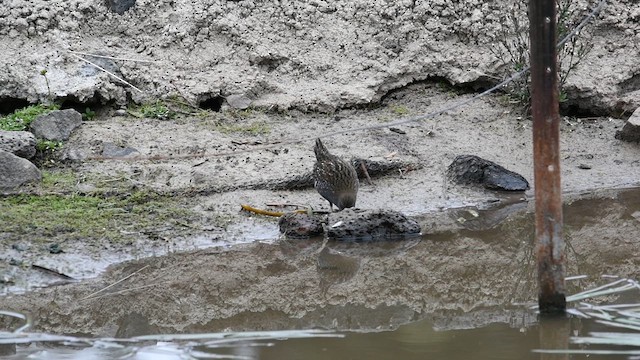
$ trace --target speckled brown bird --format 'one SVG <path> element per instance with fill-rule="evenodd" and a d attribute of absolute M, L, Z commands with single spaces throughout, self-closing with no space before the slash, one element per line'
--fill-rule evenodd
<path fill-rule="evenodd" d="M 329 201 L 332 210 L 334 205 L 338 206 L 338 210 L 355 206 L 359 184 L 357 173 L 352 164 L 330 153 L 323 144 L 320 139 L 316 139 L 314 150 L 316 157 L 316 162 L 313 170 L 314 186 L 320 195 Z"/>

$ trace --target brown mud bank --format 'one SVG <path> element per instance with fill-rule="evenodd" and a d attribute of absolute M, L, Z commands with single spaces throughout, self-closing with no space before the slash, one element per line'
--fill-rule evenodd
<path fill-rule="evenodd" d="M 514 304 L 531 303 L 537 295 L 532 250 L 533 221 L 531 212 L 526 203 L 519 203 L 518 209 L 505 212 L 503 208 L 489 210 L 463 209 L 443 215 L 439 222 L 443 231 L 429 231 L 420 239 L 392 242 L 360 243 L 324 242 L 320 239 L 261 242 L 175 254 L 129 262 L 113 266 L 99 279 L 42 289 L 23 295 L 12 295 L 0 298 L 0 308 L 28 313 L 35 320 L 34 331 L 122 337 L 156 333 L 313 328 L 364 330 L 394 329 L 399 325 L 422 319 L 432 319 L 441 329 L 473 327 L 498 322 L 520 324 L 527 317 L 534 321 L 523 307 Z M 565 210 L 565 234 L 570 275 L 587 274 L 589 278 L 568 283 L 573 291 L 601 283 L 600 275 L 607 274 L 639 278 L 640 194 L 639 189 L 598 191 L 594 194 L 569 197 Z M 471 220 L 462 220 L 466 214 L 475 212 Z M 433 218 L 422 219 L 426 229 Z"/>
<path fill-rule="evenodd" d="M 239 205 L 245 203 L 264 208 L 268 204 L 300 204 L 322 210 L 327 204 L 312 187 L 290 190 L 274 190 L 272 184 L 281 184 L 309 173 L 314 163 L 313 142 L 320 133 L 335 133 L 325 140 L 337 155 L 345 158 L 356 157 L 390 165 L 409 164 L 361 186 L 356 206 L 365 209 L 390 209 L 414 217 L 466 206 L 486 207 L 497 202 L 511 202 L 501 194 L 476 188 L 451 185 L 447 180 L 447 167 L 459 154 L 473 154 L 496 162 L 532 181 L 531 123 L 501 97 L 488 96 L 436 118 L 387 129 L 384 124 L 411 115 L 428 113 L 472 97 L 441 83 L 421 83 L 409 86 L 385 99 L 382 106 L 371 109 L 345 109 L 330 115 L 294 111 L 275 113 L 256 110 L 210 114 L 204 117 L 187 116 L 166 120 L 104 115 L 83 123 L 61 150 L 63 169 L 53 167 L 52 172 L 63 171 L 66 177 L 46 188 L 35 188 L 34 195 L 49 195 L 59 200 L 92 199 L 92 216 L 78 215 L 74 226 L 52 224 L 51 229 L 40 229 L 35 222 L 49 212 L 46 206 L 31 214 L 18 216 L 27 225 L 1 232 L 0 254 L 4 254 L 4 261 L 0 266 L 10 292 L 52 282 L 51 277 L 40 279 L 39 272 L 19 265 L 39 265 L 78 279 L 96 276 L 110 264 L 173 252 L 277 238 L 277 221 L 241 213 Z M 615 133 L 624 123 L 622 119 L 565 117 L 562 122 L 562 161 L 563 191 L 570 194 L 637 185 L 640 178 L 640 164 L 637 160 L 638 145 L 615 140 Z M 137 149 L 138 158 L 100 159 L 106 146 Z M 2 218 L 16 207 L 12 203 L 2 200 Z M 383 126 L 354 133 L 340 133 L 343 129 L 362 128 L 372 125 Z M 114 211 L 117 216 L 102 222 L 94 221 L 107 211 Z M 62 245 L 63 253 L 53 254 L 47 249 L 54 244 Z M 19 249 L 28 239 L 33 245 L 25 251 Z M 533 189 L 515 198 L 529 198 Z M 249 132 L 257 124 L 261 124 L 259 133 Z M 422 232 L 432 232 L 431 225 L 425 224 Z M 144 219 L 134 217 L 135 212 L 144 214 Z"/>
<path fill-rule="evenodd" d="M 514 199 L 476 188 L 453 186 L 446 181 L 446 168 L 460 154 L 475 154 L 521 174 L 532 183 L 531 122 L 507 98 L 493 94 L 429 119 L 387 127 L 393 121 L 435 112 L 473 97 L 467 92 L 498 82 L 509 70 L 490 52 L 513 5 L 511 1 L 380 2 L 354 1 L 332 4 L 322 2 L 281 4 L 251 1 L 159 1 L 150 6 L 141 2 L 122 15 L 109 12 L 102 1 L 1 1 L 0 5 L 0 41 L 5 55 L 0 60 L 0 112 L 40 101 L 59 101 L 65 107 L 96 106 L 96 119 L 84 122 L 63 147 L 58 165 L 71 173 L 64 184 L 55 182 L 45 193 L 60 199 L 93 197 L 100 211 L 115 209 L 120 216 L 100 224 L 87 216 L 82 234 L 73 226 L 54 227 L 49 232 L 32 225 L 0 232 L 2 290 L 15 283 L 19 292 L 33 283 L 34 271 L 18 274 L 32 263 L 78 279 L 95 277 L 111 264 L 115 264 L 100 278 L 0 298 L 0 308 L 28 312 L 37 320 L 37 331 L 107 335 L 180 331 L 320 327 L 343 329 L 377 329 L 427 317 L 475 311 L 535 299 L 530 246 L 533 231 L 528 212 L 532 189 Z M 640 36 L 640 4 L 633 0 L 611 1 L 591 30 L 592 51 L 567 79 L 562 126 L 562 185 L 568 201 L 567 228 L 571 273 L 610 274 L 637 278 L 638 198 L 635 192 L 609 192 L 603 189 L 637 186 L 640 177 L 639 146 L 614 139 L 626 115 L 640 104 L 637 53 Z M 419 241 L 359 244 L 277 240 L 277 222 L 239 212 L 240 204 L 294 203 L 321 209 L 325 201 L 311 188 L 278 191 L 268 186 L 308 173 L 313 165 L 313 142 L 319 135 L 338 156 L 414 164 L 361 187 L 357 207 L 391 209 L 419 219 L 425 236 Z M 132 103 L 178 98 L 208 111 L 167 119 L 137 118 L 123 108 Z M 156 220 L 144 223 L 128 218 L 140 204 L 126 200 L 135 197 Z M 107 148 L 140 154 L 138 158 L 101 159 Z M 93 61 L 142 90 L 137 91 L 81 59 Z M 594 2 L 578 1 L 574 5 L 587 10 Z M 23 241 L 38 243 L 28 250 L 19 249 Z M 14 205 L 2 201 L 0 217 Z M 62 243 L 62 255 L 47 249 Z"/>
<path fill-rule="evenodd" d="M 386 164 L 415 164 L 374 179 L 373 185 L 364 182 L 359 191 L 357 207 L 365 209 L 390 209 L 415 217 L 466 206 L 485 207 L 495 203 L 512 201 L 497 193 L 476 188 L 451 185 L 447 180 L 447 167 L 459 154 L 474 154 L 496 162 L 532 181 L 531 123 L 501 97 L 488 96 L 436 118 L 387 129 L 385 123 L 411 115 L 428 113 L 472 97 L 441 83 L 422 83 L 412 85 L 386 98 L 382 106 L 371 109 L 345 109 L 330 115 L 294 111 L 275 113 L 256 110 L 210 114 L 204 117 L 188 116 L 165 120 L 105 115 L 83 123 L 61 150 L 68 179 L 49 187 L 46 193 L 64 200 L 91 197 L 99 209 L 90 216 L 76 218 L 83 232 L 72 226 L 54 226 L 46 232 L 34 225 L 36 220 L 47 214 L 21 216 L 34 222 L 1 234 L 2 274 L 8 279 L 1 287 L 14 291 L 61 280 L 54 276 L 41 279 L 38 271 L 18 265 L 39 265 L 78 279 L 96 276 L 110 264 L 173 252 L 277 238 L 277 221 L 241 213 L 240 204 L 245 203 L 260 207 L 273 203 L 294 203 L 321 209 L 327 205 L 312 187 L 295 190 L 273 190 L 272 186 L 309 173 L 315 160 L 312 149 L 314 138 L 320 134 L 334 132 L 325 141 L 337 155 L 345 158 L 356 157 Z M 562 183 L 564 193 L 575 194 L 602 189 L 637 185 L 640 178 L 640 164 L 637 160 L 638 145 L 615 140 L 615 133 L 624 123 L 622 119 L 565 117 L 562 122 Z M 100 159 L 108 144 L 137 149 L 140 158 Z M 118 216 L 106 222 L 96 222 L 93 218 L 115 207 Z M 343 129 L 367 127 L 372 125 L 383 127 L 351 133 L 340 133 Z M 2 201 L 2 217 L 16 207 L 11 203 Z M 64 253 L 52 254 L 47 247 L 61 243 Z M 27 239 L 34 244 L 27 251 L 17 250 Z M 137 209 L 145 214 L 144 222 L 133 216 Z M 258 133 L 242 131 L 262 123 Z M 433 232 L 428 222 L 423 225 L 423 233 Z M 533 189 L 515 198 L 529 198 Z M 124 199 L 127 203 L 109 202 L 111 198 Z M 35 188 L 34 194 L 41 195 L 44 190 Z"/>

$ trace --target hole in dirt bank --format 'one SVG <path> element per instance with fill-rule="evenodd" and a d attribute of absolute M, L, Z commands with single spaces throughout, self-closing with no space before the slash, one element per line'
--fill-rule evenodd
<path fill-rule="evenodd" d="M 624 106 L 620 106 L 615 108 L 606 108 L 595 106 L 591 104 L 585 104 L 578 102 L 566 101 L 568 102 L 560 103 L 560 113 L 562 116 L 566 116 L 578 118 L 589 118 L 606 116 L 610 116 L 615 118 L 619 118 L 626 112 Z"/>
<path fill-rule="evenodd" d="M 405 95 L 407 91 L 410 91 L 415 88 L 434 86 L 446 92 L 452 92 L 458 95 L 471 94 L 476 94 L 484 91 L 496 85 L 488 78 L 485 79 L 481 78 L 476 81 L 462 84 L 453 84 L 447 79 L 443 77 L 430 77 L 423 80 L 417 80 L 403 86 L 392 89 L 382 96 L 379 103 L 383 105 L 387 104 L 390 101 L 402 99 Z"/>
<path fill-rule="evenodd" d="M 12 113 L 17 110 L 24 108 L 32 104 L 24 99 L 18 98 L 6 97 L 4 98 L 0 98 L 0 116 L 5 115 Z"/>
<path fill-rule="evenodd" d="M 115 107 L 115 101 L 109 101 L 105 102 L 101 100 L 99 96 L 95 96 L 87 100 L 83 101 L 78 100 L 76 97 L 71 96 L 71 97 L 57 99 L 61 109 L 73 109 L 77 111 L 85 116 L 92 116 L 98 115 Z"/>
<path fill-rule="evenodd" d="M 199 104 L 198 104 L 200 108 L 214 111 L 219 112 L 225 99 L 223 97 L 219 96 L 212 96 L 199 101 Z"/>

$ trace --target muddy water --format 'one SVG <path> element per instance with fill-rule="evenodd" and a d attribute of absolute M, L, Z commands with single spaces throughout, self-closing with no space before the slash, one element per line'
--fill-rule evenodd
<path fill-rule="evenodd" d="M 537 323 L 526 327 L 515 324 L 492 324 L 478 328 L 450 330 L 438 330 L 438 325 L 432 321 L 423 320 L 404 325 L 395 330 L 362 332 L 346 331 L 326 334 L 321 337 L 233 341 L 204 345 L 193 342 L 178 341 L 142 342 L 132 345 L 105 342 L 91 346 L 84 345 L 68 346 L 57 345 L 18 347 L 5 359 L 120 359 L 124 358 L 143 359 L 203 359 L 207 358 L 238 359 L 370 359 L 374 360 L 393 359 L 443 359 L 456 360 L 479 359 L 507 360 L 516 359 L 617 359 L 626 358 L 620 355 L 586 354 L 559 355 L 541 354 L 538 350 L 577 350 L 586 348 L 570 344 L 570 336 L 585 336 L 591 331 L 608 331 L 606 327 L 590 320 L 565 318 L 561 319 L 541 319 L 542 323 Z M 624 350 L 624 347 L 598 346 L 596 350 Z"/>
<path fill-rule="evenodd" d="M 539 321 L 528 306 L 535 301 L 536 294 L 531 242 L 533 235 L 531 205 L 513 198 L 482 208 L 466 208 L 420 217 L 426 234 L 420 239 L 382 243 L 324 243 L 318 240 L 261 242 L 176 254 L 130 262 L 113 267 L 102 278 L 0 298 L 0 308 L 28 313 L 35 319 L 34 332 L 120 338 L 152 334 L 185 333 L 211 333 L 227 331 L 264 331 L 298 329 L 325 329 L 343 334 L 344 338 L 317 338 L 236 343 L 229 347 L 212 349 L 191 344 L 145 344 L 147 351 L 171 351 L 181 354 L 193 350 L 241 355 L 251 358 L 333 358 L 340 359 L 375 358 L 477 358 L 481 359 L 539 358 L 529 350 L 542 346 Z M 575 292 L 604 283 L 601 275 L 608 274 L 640 279 L 640 190 L 630 189 L 566 195 L 565 222 L 569 275 L 587 274 L 588 278 L 569 282 L 569 292 Z M 114 352 L 94 346 L 83 350 L 46 346 L 51 359 L 74 354 L 80 358 L 114 358 Z M 568 334 L 574 329 L 582 335 L 594 326 L 588 321 L 574 321 L 546 328 Z M 27 348 L 18 345 L 18 356 L 46 349 L 38 345 Z M 3 329 L 18 327 L 18 322 L 0 319 Z M 638 293 L 619 301 L 640 302 Z M 615 295 L 606 301 L 619 300 Z"/>
<path fill-rule="evenodd" d="M 438 359 L 458 360 L 479 359 L 509 360 L 514 359 L 562 359 L 562 356 L 536 353 L 534 349 L 571 349 L 567 342 L 570 334 L 580 334 L 586 330 L 593 331 L 599 328 L 592 322 L 567 319 L 560 321 L 551 321 L 543 327 L 537 324 L 526 328 L 515 328 L 505 324 L 492 324 L 481 328 L 458 330 L 438 331 L 434 330 L 434 323 L 427 321 L 421 321 L 402 326 L 398 329 L 390 332 L 346 333 L 345 338 L 297 339 L 273 343 L 273 346 L 245 347 L 241 345 L 227 349 L 204 350 L 208 352 L 218 354 L 247 356 L 251 358 L 268 360 L 275 359 Z M 544 339 L 550 335 L 558 336 L 565 341 L 562 347 L 556 347 Z M 613 356 L 571 355 L 571 359 L 611 359 Z"/>

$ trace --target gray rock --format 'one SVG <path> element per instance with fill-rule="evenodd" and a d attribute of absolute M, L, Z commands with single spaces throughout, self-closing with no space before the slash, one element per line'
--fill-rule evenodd
<path fill-rule="evenodd" d="M 457 184 L 463 184 L 467 185 L 474 184 L 478 184 L 492 190 L 515 191 L 524 191 L 529 189 L 529 183 L 524 177 L 493 162 L 474 155 L 460 155 L 455 158 L 448 168 L 447 173 L 448 177 Z"/>
<path fill-rule="evenodd" d="M 122 14 L 130 8 L 135 5 L 136 1 L 137 0 L 107 0 L 106 2 L 109 9 L 114 12 L 121 15 Z"/>
<path fill-rule="evenodd" d="M 399 212 L 390 210 L 362 210 L 349 208 L 341 211 L 329 214 L 326 229 L 326 235 L 331 239 L 337 240 L 358 241 L 387 240 L 399 240 L 414 237 L 419 235 L 421 231 L 420 225 L 414 220 L 410 219 L 405 215 Z"/>
<path fill-rule="evenodd" d="M 421 227 L 415 220 L 410 219 L 403 214 L 392 210 L 365 210 L 348 208 L 338 212 L 331 213 L 326 217 L 318 214 L 296 213 L 288 213 L 282 216 L 279 222 L 280 232 L 290 238 L 306 238 L 319 235 L 324 233 L 329 239 L 345 241 L 363 241 L 396 240 L 411 238 L 420 235 Z"/>
<path fill-rule="evenodd" d="M 71 147 L 64 146 L 58 158 L 61 161 L 69 161 L 73 162 L 82 161 L 88 158 L 92 154 L 90 150 L 80 147 L 69 146 Z"/>
<path fill-rule="evenodd" d="M 317 216 L 311 216 L 305 213 L 288 212 L 281 217 L 280 216 L 279 225 L 280 232 L 286 236 L 292 238 L 304 238 L 321 235 L 323 232 L 322 220 Z"/>
<path fill-rule="evenodd" d="M 105 142 L 103 145 L 102 156 L 107 157 L 129 157 L 141 155 L 137 149 L 129 147 L 125 147 L 119 146 L 113 143 Z"/>
<path fill-rule="evenodd" d="M 31 132 L 25 131 L 4 131 L 0 130 L 0 149 L 11 153 L 17 156 L 28 159 L 34 157 L 36 150 L 36 138 Z"/>
<path fill-rule="evenodd" d="M 39 169 L 34 164 L 29 161 L 4 150 L 0 150 L 0 191 L 10 191 L 26 183 L 40 181 L 42 177 Z"/>
<path fill-rule="evenodd" d="M 640 142 L 640 108 L 637 108 L 631 116 L 627 121 L 621 130 L 616 132 L 615 138 L 623 141 L 632 142 Z"/>
<path fill-rule="evenodd" d="M 246 109 L 251 105 L 252 101 L 249 97 L 243 94 L 236 94 L 226 97 L 226 100 L 229 106 L 236 109 L 240 109 L 241 110 Z"/>
<path fill-rule="evenodd" d="M 56 141 L 66 141 L 74 130 L 80 126 L 82 122 L 82 115 L 75 110 L 71 109 L 52 111 L 47 114 L 38 116 L 31 124 L 31 130 L 38 139 L 42 139 Z"/>

